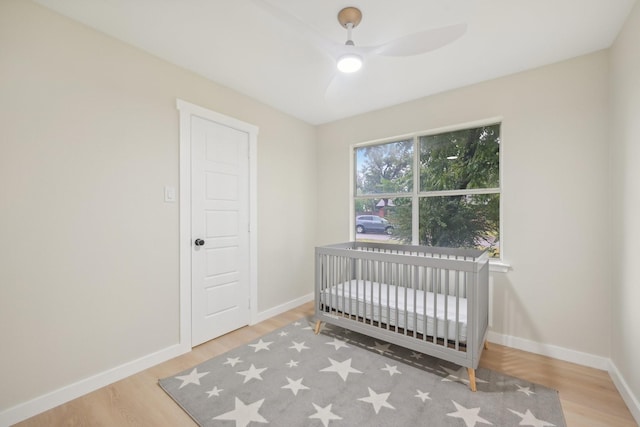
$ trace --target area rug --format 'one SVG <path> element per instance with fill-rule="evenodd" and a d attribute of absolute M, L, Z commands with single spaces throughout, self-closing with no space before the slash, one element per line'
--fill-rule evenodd
<path fill-rule="evenodd" d="M 557 391 L 535 384 L 484 369 L 476 370 L 478 392 L 470 392 L 465 368 L 334 326 L 324 325 L 319 335 L 314 334 L 312 320 L 304 319 L 264 336 L 259 339 L 172 376 L 159 381 L 160 386 L 201 426 L 231 426 L 242 427 L 269 424 L 276 426 L 486 426 L 512 426 L 557 427 L 566 426 Z"/>

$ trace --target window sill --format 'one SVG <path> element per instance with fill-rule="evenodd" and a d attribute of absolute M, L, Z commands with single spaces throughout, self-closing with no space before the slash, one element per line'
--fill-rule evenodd
<path fill-rule="evenodd" d="M 501 260 L 490 260 L 489 263 L 489 271 L 491 272 L 506 273 L 511 269 L 511 265 Z"/>

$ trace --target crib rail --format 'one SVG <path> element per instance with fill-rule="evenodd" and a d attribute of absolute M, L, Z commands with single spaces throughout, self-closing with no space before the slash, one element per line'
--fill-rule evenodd
<path fill-rule="evenodd" d="M 488 255 L 481 250 L 440 248 L 421 246 L 355 242 L 349 242 L 316 248 L 316 319 L 338 325 L 474 369 L 478 364 L 488 325 Z"/>

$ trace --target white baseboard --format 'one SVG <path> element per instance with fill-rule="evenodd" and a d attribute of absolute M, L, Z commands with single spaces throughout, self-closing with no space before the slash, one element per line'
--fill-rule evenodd
<path fill-rule="evenodd" d="M 553 345 L 536 342 L 517 337 L 500 334 L 489 330 L 487 337 L 488 341 L 521 350 L 562 360 L 597 369 L 608 371 L 610 364 L 610 359 L 608 358 L 565 348 Z"/>
<path fill-rule="evenodd" d="M 185 353 L 191 350 L 183 345 L 177 344 L 100 373 L 48 393 L 0 412 L 0 427 L 9 426 L 65 403 L 103 387 Z"/>
<path fill-rule="evenodd" d="M 610 360 L 609 363 L 609 373 L 616 387 L 620 393 L 627 406 L 638 425 L 640 425 L 640 401 L 627 384 L 614 362 Z"/>
<path fill-rule="evenodd" d="M 190 345 L 178 344 L 105 371 L 48 393 L 0 412 L 0 427 L 9 426 L 29 418 L 91 392 L 166 361 L 185 353 L 191 351 Z M 314 299 L 314 295 L 311 293 L 304 296 L 256 314 L 252 324 L 257 323 L 297 307 Z"/>
<path fill-rule="evenodd" d="M 314 294 L 310 293 L 301 297 L 264 311 L 257 313 L 255 318 L 251 324 L 255 324 L 280 314 L 295 308 L 301 305 L 311 301 L 314 299 Z"/>
<path fill-rule="evenodd" d="M 568 349 L 562 347 L 540 343 L 516 337 L 504 335 L 490 331 L 488 332 L 487 341 L 526 351 L 585 366 L 607 371 L 617 389 L 638 425 L 640 425 L 640 401 L 628 385 L 612 360 L 608 358 Z"/>

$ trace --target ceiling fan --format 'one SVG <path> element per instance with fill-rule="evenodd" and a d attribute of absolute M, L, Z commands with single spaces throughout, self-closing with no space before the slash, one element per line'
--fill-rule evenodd
<path fill-rule="evenodd" d="M 347 30 L 347 41 L 343 44 L 338 43 L 321 34 L 294 16 L 265 0 L 254 1 L 269 12 L 293 27 L 300 34 L 306 35 L 315 45 L 329 54 L 336 62 L 338 70 L 345 73 L 351 73 L 359 70 L 365 57 L 371 55 L 376 55 L 392 57 L 403 57 L 417 55 L 432 51 L 451 43 L 462 36 L 467 31 L 467 23 L 462 23 L 416 32 L 376 46 L 360 46 L 355 44 L 352 38 L 352 32 L 362 21 L 362 12 L 356 7 L 345 7 L 339 11 L 337 17 L 339 24 Z"/>
<path fill-rule="evenodd" d="M 337 18 L 341 26 L 347 29 L 347 40 L 345 44 L 347 51 L 337 58 L 337 69 L 345 73 L 349 73 L 357 71 L 361 68 L 364 55 L 371 54 L 400 57 L 416 55 L 437 49 L 450 43 L 462 36 L 466 31 L 467 25 L 463 23 L 414 33 L 377 46 L 367 47 L 357 47 L 352 39 L 352 30 L 358 26 L 362 19 L 362 12 L 357 7 L 345 7 L 339 11 Z"/>

